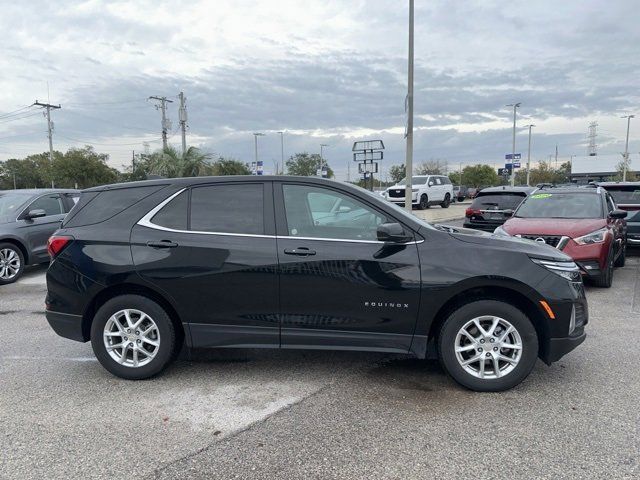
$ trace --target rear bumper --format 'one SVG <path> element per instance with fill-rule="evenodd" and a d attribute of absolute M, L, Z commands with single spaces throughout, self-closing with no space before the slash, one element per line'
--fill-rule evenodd
<path fill-rule="evenodd" d="M 82 315 L 77 315 L 50 311 L 46 311 L 46 319 L 56 334 L 62 337 L 81 342 L 85 342 L 89 339 L 84 337 L 82 326 Z"/>
<path fill-rule="evenodd" d="M 491 222 L 485 221 L 481 222 L 475 221 L 471 221 L 467 219 L 463 225 L 464 228 L 468 228 L 480 230 L 485 231 L 492 233 L 494 232 L 496 228 L 504 224 L 504 221 L 500 222 Z"/>

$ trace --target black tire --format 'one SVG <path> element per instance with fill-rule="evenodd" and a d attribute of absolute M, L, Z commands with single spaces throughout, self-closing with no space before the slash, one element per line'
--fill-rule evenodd
<path fill-rule="evenodd" d="M 612 286 L 614 265 L 613 252 L 613 246 L 611 246 L 608 253 L 607 260 L 607 266 L 603 272 L 596 278 L 595 277 L 594 282 L 595 286 L 602 288 L 609 288 Z"/>
<path fill-rule="evenodd" d="M 626 251 L 627 245 L 626 238 L 623 238 L 622 243 L 621 249 L 622 249 L 619 255 L 616 259 L 614 263 L 615 268 L 616 267 L 624 267 L 626 262 Z"/>
<path fill-rule="evenodd" d="M 463 386 L 474 391 L 489 392 L 503 391 L 512 388 L 520 383 L 529 375 L 535 364 L 538 354 L 538 338 L 534 326 L 526 315 L 511 304 L 496 300 L 477 300 L 462 306 L 453 312 L 444 323 L 440 331 L 437 343 L 440 362 L 447 373 L 457 382 Z M 490 315 L 504 319 L 512 325 L 520 336 L 522 343 L 522 348 L 519 360 L 511 371 L 498 378 L 479 378 L 465 370 L 456 357 L 456 337 L 465 324 L 474 319 L 485 315 Z M 505 367 L 504 362 L 501 370 Z"/>
<path fill-rule="evenodd" d="M 465 198 L 466 197 L 458 197 L 458 199 L 457 199 L 459 203 L 463 202 Z"/>
<path fill-rule="evenodd" d="M 422 194 L 420 197 L 419 202 L 417 207 L 419 211 L 420 210 L 428 209 L 429 207 L 429 203 L 427 194 Z"/>
<path fill-rule="evenodd" d="M 448 208 L 451 202 L 451 198 L 449 193 L 447 193 L 443 202 L 440 204 L 442 208 Z"/>
<path fill-rule="evenodd" d="M 95 355 L 104 368 L 114 375 L 129 380 L 138 380 L 150 378 L 160 373 L 175 359 L 179 346 L 177 341 L 175 328 L 169 316 L 163 308 L 155 302 L 145 297 L 137 295 L 122 295 L 111 299 L 99 308 L 93 319 L 91 330 L 91 343 Z M 123 365 L 110 356 L 103 340 L 103 332 L 106 324 L 113 314 L 125 309 L 132 309 L 142 311 L 154 321 L 159 332 L 160 341 L 157 352 L 150 362 L 145 365 L 137 367 Z"/>
<path fill-rule="evenodd" d="M 0 252 L 10 252 L 5 255 L 0 255 L 0 272 L 2 272 L 2 263 L 8 259 L 12 259 L 12 266 L 15 266 L 16 256 L 19 262 L 18 271 L 14 274 L 7 273 L 5 278 L 0 277 L 0 285 L 10 284 L 18 280 L 22 275 L 24 271 L 25 263 L 24 257 L 19 247 L 11 243 L 0 243 Z"/>

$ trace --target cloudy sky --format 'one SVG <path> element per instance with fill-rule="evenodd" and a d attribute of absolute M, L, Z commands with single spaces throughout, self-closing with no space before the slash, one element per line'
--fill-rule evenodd
<path fill-rule="evenodd" d="M 279 131 L 285 131 L 285 156 L 301 151 L 319 152 L 321 142 L 329 144 L 324 154 L 340 179 L 345 179 L 354 140 L 382 138 L 386 146 L 383 169 L 404 161 L 404 103 L 406 84 L 408 0 L 334 0 L 84 1 L 0 1 L 3 42 L 0 59 L 0 160 L 47 150 L 46 122 L 37 108 L 25 108 L 37 99 L 63 105 L 53 113 L 55 149 L 89 144 L 110 155 L 110 163 L 119 168 L 130 161 L 131 150 L 142 151 L 146 141 L 152 151 L 160 146 L 160 114 L 147 97 L 157 95 L 173 99 L 168 112 L 173 124 L 170 142 L 179 147 L 177 92 L 185 91 L 189 116 L 188 143 L 220 155 L 253 161 L 253 131 L 265 132 L 258 149 L 268 171 L 280 157 Z M 416 1 L 415 162 L 443 158 L 455 170 L 459 164 L 486 163 L 498 166 L 511 147 L 511 110 L 504 104 L 522 102 L 517 125 L 534 124 L 533 159 L 547 159 L 557 144 L 561 161 L 586 152 L 588 122 L 599 121 L 598 143 L 601 154 L 616 154 L 624 149 L 626 121 L 619 116 L 640 111 L 640 35 L 637 0 L 567 1 Z M 631 121 L 631 159 L 640 169 L 640 117 Z M 519 127 L 516 149 L 526 154 L 527 132 Z"/>

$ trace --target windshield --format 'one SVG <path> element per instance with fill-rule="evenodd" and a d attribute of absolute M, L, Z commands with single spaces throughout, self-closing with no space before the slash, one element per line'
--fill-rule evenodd
<path fill-rule="evenodd" d="M 616 204 L 640 204 L 640 186 L 627 186 L 605 187 L 610 194 L 613 198 Z"/>
<path fill-rule="evenodd" d="M 428 177 L 412 177 L 412 185 L 423 185 L 427 183 Z M 398 181 L 398 185 L 406 185 L 406 178 L 403 178 L 399 183 Z"/>
<path fill-rule="evenodd" d="M 16 213 L 18 208 L 22 205 L 28 200 L 30 196 L 29 194 L 10 192 L 0 192 L 0 216 L 6 215 L 10 215 Z"/>
<path fill-rule="evenodd" d="M 589 193 L 535 193 L 524 200 L 515 213 L 514 217 L 525 218 L 559 218 L 574 219 L 603 218 L 603 208 L 600 195 Z"/>
<path fill-rule="evenodd" d="M 479 194 L 474 200 L 471 206 L 472 209 L 493 209 L 504 210 L 508 209 L 513 210 L 522 202 L 526 195 L 523 193 L 502 193 L 498 194 L 484 194 L 486 195 Z"/>

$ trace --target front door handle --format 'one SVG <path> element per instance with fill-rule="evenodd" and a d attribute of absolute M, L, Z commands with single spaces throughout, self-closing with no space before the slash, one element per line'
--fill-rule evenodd
<path fill-rule="evenodd" d="M 166 240 L 162 240 L 164 241 L 151 241 L 147 242 L 147 246 L 154 248 L 174 248 L 178 246 L 178 243 Z"/>
<path fill-rule="evenodd" d="M 306 247 L 298 247 L 300 248 L 290 249 L 284 249 L 284 253 L 288 255 L 305 256 L 309 256 L 316 255 L 316 251 L 310 249 Z"/>

